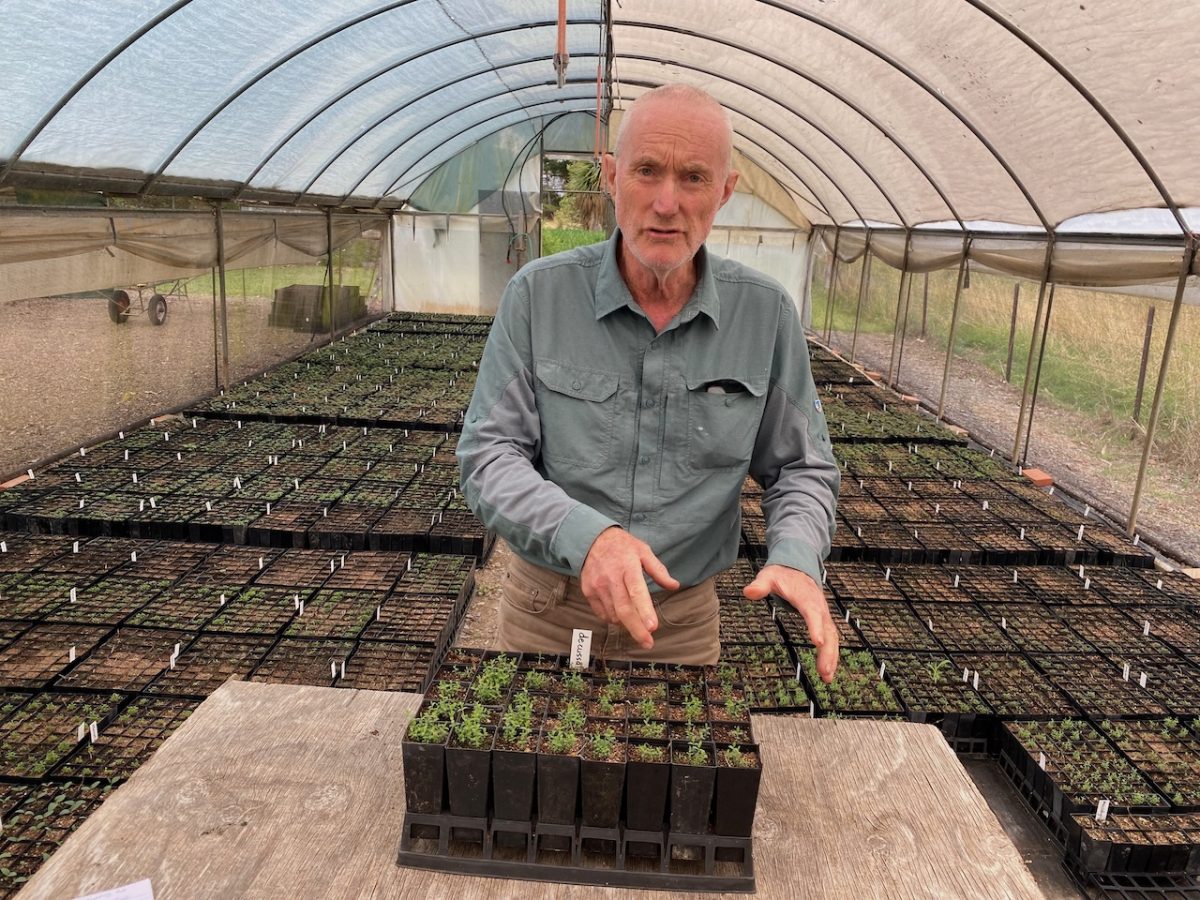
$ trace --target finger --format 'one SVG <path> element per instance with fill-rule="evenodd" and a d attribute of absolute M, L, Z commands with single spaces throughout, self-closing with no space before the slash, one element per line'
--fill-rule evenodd
<path fill-rule="evenodd" d="M 831 629 L 836 636 L 836 629 L 833 628 L 827 605 L 822 594 L 819 603 L 807 598 L 799 603 L 793 602 L 793 606 L 800 612 L 806 623 L 812 643 L 816 648 L 823 648 L 827 643 L 827 635 Z M 830 624 L 826 628 L 826 622 Z"/>
<path fill-rule="evenodd" d="M 835 676 L 839 660 L 839 640 L 837 630 L 830 619 L 828 630 L 830 637 L 818 651 L 817 656 L 817 671 L 825 683 L 831 683 Z"/>
<path fill-rule="evenodd" d="M 657 628 L 658 622 L 647 588 L 639 574 L 626 579 L 627 592 L 624 598 L 618 597 L 615 604 L 615 610 L 621 622 L 636 642 L 645 649 L 651 649 L 653 645 L 652 630 Z"/>
<path fill-rule="evenodd" d="M 666 566 L 647 548 L 646 552 L 642 554 L 640 561 L 643 569 L 657 584 L 667 590 L 678 590 L 680 586 L 678 580 L 671 576 Z"/>
<path fill-rule="evenodd" d="M 615 619 L 610 607 L 598 596 L 584 596 L 596 617 L 603 622 L 610 623 L 614 623 Z"/>
<path fill-rule="evenodd" d="M 764 599 L 773 589 L 773 585 L 770 579 L 760 574 L 749 584 L 743 590 L 743 594 L 747 599 L 756 600 Z"/>

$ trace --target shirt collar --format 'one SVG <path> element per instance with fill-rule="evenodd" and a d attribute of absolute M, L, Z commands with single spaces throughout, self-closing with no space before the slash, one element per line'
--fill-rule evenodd
<path fill-rule="evenodd" d="M 620 231 L 615 229 L 613 235 L 607 243 L 598 274 L 595 298 L 595 316 L 597 321 L 625 306 L 644 316 L 634 299 L 620 272 L 618 261 Z M 681 323 L 687 322 L 702 313 L 708 316 L 715 326 L 719 327 L 720 302 L 711 268 L 709 255 L 706 247 L 702 244 L 695 258 L 699 274 L 696 287 L 678 317 Z"/>

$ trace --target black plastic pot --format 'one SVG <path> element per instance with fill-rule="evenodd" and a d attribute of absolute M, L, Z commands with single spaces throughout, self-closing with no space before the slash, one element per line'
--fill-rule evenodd
<path fill-rule="evenodd" d="M 692 834 L 704 834 L 708 832 L 714 792 L 716 769 L 712 764 L 713 752 L 710 745 L 707 749 L 710 764 L 698 766 L 676 761 L 676 754 L 681 755 L 686 752 L 686 741 L 673 745 L 670 781 L 670 805 L 668 817 L 670 828 L 673 832 Z"/>
<path fill-rule="evenodd" d="M 459 747 L 448 744 L 446 748 L 446 771 L 450 811 L 452 815 L 481 818 L 487 816 L 489 807 L 489 792 L 492 763 L 489 737 L 488 746 L 482 749 Z"/>
<path fill-rule="evenodd" d="M 750 745 L 743 748 L 743 754 L 754 753 L 755 757 L 753 766 L 738 768 L 721 764 L 719 751 L 716 776 L 713 824 L 715 833 L 719 835 L 745 837 L 751 837 L 761 778 L 761 759 L 758 755 L 758 745 Z"/>
<path fill-rule="evenodd" d="M 659 831 L 664 827 L 670 778 L 669 747 L 666 742 L 643 741 L 638 743 L 654 744 L 663 748 L 663 762 L 640 761 L 631 756 L 627 764 L 625 788 L 626 808 L 626 825 L 629 829 L 648 831 Z"/>
<path fill-rule="evenodd" d="M 411 812 L 433 814 L 441 814 L 445 806 L 445 749 L 443 744 L 424 743 L 404 740 L 402 744 L 402 757 L 405 785 L 406 809 Z"/>
<path fill-rule="evenodd" d="M 575 824 L 578 803 L 580 759 L 576 756 L 566 756 L 540 752 L 537 755 L 537 804 L 539 821 L 551 824 Z"/>
<path fill-rule="evenodd" d="M 624 788 L 626 769 L 625 763 L 588 759 L 583 759 L 580 764 L 581 792 L 581 819 L 584 826 L 607 828 L 616 828 L 619 824 Z"/>
<path fill-rule="evenodd" d="M 530 821 L 532 817 L 537 769 L 537 756 L 532 752 L 496 749 L 492 753 L 493 812 L 494 818 L 512 821 Z"/>

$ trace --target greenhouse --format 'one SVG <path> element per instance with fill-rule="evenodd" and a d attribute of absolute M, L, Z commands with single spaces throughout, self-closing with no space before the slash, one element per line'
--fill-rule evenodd
<path fill-rule="evenodd" d="M 606 887 L 787 896 L 1200 897 L 1200 450 L 1200 189 L 1191 148 L 1200 136 L 1200 83 L 1191 75 L 1200 23 L 1189 3 L 837 0 L 413 0 L 231 4 L 227 0 L 13 1 L 0 8 L 0 387 L 0 896 L 76 897 L 142 883 L 131 896 L 448 896 L 464 891 L 607 897 Z M 706 252 L 766 274 L 794 302 L 840 480 L 832 547 L 819 573 L 840 647 L 837 678 L 824 682 L 804 615 L 780 596 L 748 601 L 742 589 L 775 562 L 771 485 L 751 476 L 731 492 L 738 560 L 718 574 L 720 664 L 666 666 L 618 657 L 501 652 L 497 610 L 517 553 L 476 515 L 459 465 L 474 391 L 507 286 L 529 262 L 612 238 L 617 220 L 601 167 L 635 101 L 664 84 L 702 88 L 728 112 L 737 185 L 707 234 Z M 575 403 L 611 395 L 575 382 Z"/>

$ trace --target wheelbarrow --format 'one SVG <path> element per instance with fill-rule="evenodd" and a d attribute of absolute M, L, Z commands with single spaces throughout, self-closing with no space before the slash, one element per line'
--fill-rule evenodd
<path fill-rule="evenodd" d="M 139 283 L 129 289 L 115 289 L 110 292 L 107 308 L 110 320 L 116 324 L 122 324 L 135 313 L 146 314 L 153 325 L 160 326 L 165 323 L 168 312 L 168 300 L 187 299 L 187 286 L 185 278 L 157 284 Z"/>

